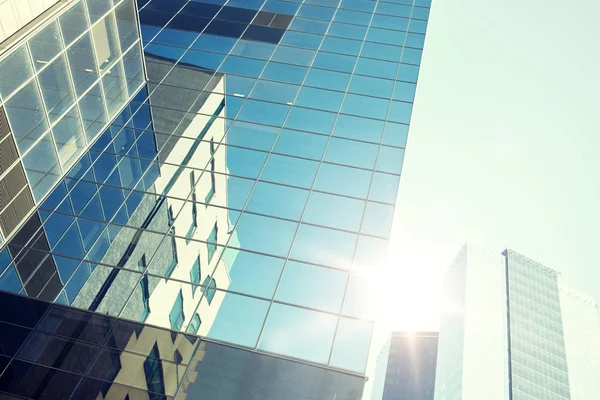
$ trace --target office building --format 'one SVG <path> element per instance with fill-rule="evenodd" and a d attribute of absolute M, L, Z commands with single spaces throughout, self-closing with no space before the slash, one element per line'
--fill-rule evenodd
<path fill-rule="evenodd" d="M 383 400 L 433 400 L 434 396 L 437 351 L 438 333 L 432 332 L 393 332 L 391 339 L 383 396 Z"/>
<path fill-rule="evenodd" d="M 3 307 L 7 335 L 3 335 L 0 392 L 30 398 L 187 398 L 197 398 L 203 392 L 210 398 L 303 399 L 358 399 L 362 396 L 374 320 L 365 310 L 364 272 L 385 259 L 431 1 L 277 0 L 72 0 L 44 3 L 46 8 L 10 32 L 0 47 L 0 163 L 1 301 L 24 310 L 20 316 Z M 85 350 L 91 355 L 77 366 L 67 363 L 68 355 Z"/>
<path fill-rule="evenodd" d="M 465 245 L 444 278 L 445 308 L 441 317 L 435 400 L 462 399 L 466 400 L 479 398 L 520 400 L 531 399 L 553 400 L 566 399 L 589 399 L 598 393 L 599 383 L 589 374 L 589 365 L 597 365 L 599 358 L 600 328 L 595 302 L 559 285 L 557 272 L 514 251 L 508 250 L 496 255 L 483 252 Z M 587 352 L 580 347 L 583 340 L 589 345 Z"/>

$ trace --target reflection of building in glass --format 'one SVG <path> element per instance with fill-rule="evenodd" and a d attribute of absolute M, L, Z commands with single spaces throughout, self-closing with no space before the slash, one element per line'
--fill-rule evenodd
<path fill-rule="evenodd" d="M 383 395 L 383 400 L 433 400 L 434 396 L 438 333 L 412 333 L 396 332 L 392 334 Z"/>
<path fill-rule="evenodd" d="M 589 399 L 598 393 L 598 383 L 587 374 L 588 365 L 597 365 L 600 359 L 596 344 L 600 342 L 600 325 L 593 301 L 584 299 L 575 305 L 567 294 L 568 290 L 559 286 L 556 272 L 511 250 L 505 250 L 501 256 L 485 254 L 466 245 L 446 274 L 444 283 L 448 306 L 442 316 L 439 338 L 439 351 L 436 384 L 436 399 L 474 399 L 482 397 L 503 399 L 509 396 L 513 399 Z M 581 319 L 570 314 L 568 306 L 587 310 L 587 315 Z M 590 344 L 587 354 L 577 344 L 583 340 Z M 578 327 L 587 326 L 587 331 Z"/>
<path fill-rule="evenodd" d="M 14 43 L 14 50 L 28 41 L 25 53 L 33 71 L 2 102 L 7 118 L 0 118 L 4 138 L 18 156 L 0 177 L 0 184 L 18 182 L 1 193 L 8 228 L 1 226 L 6 244 L 0 250 L 0 289 L 86 311 L 84 319 L 120 320 L 115 324 L 142 324 L 124 333 L 117 353 L 102 349 L 92 370 L 70 372 L 86 375 L 73 398 L 98 398 L 94 378 L 108 382 L 100 387 L 101 396 L 132 397 L 151 394 L 197 398 L 200 392 L 242 398 L 249 392 L 256 398 L 359 399 L 364 383 L 374 321 L 364 307 L 371 294 L 365 288 L 364 275 L 385 258 L 429 11 L 429 0 L 412 0 L 407 4 L 345 0 L 314 4 L 266 0 L 230 3 L 175 0 L 74 0 L 40 22 L 39 29 L 54 25 L 58 36 L 41 35 L 48 50 L 55 39 L 62 43 L 53 59 L 35 55 L 28 34 Z M 39 107 L 10 101 L 27 84 L 39 100 Z M 62 81 L 44 80 L 41 74 L 60 58 L 63 62 L 52 77 L 67 76 Z M 22 395 L 17 386 L 1 386 L 0 392 Z M 17 71 L 5 56 L 2 71 Z M 16 201 L 20 193 L 27 193 L 30 202 Z M 19 213 L 9 208 L 13 205 L 28 205 Z M 47 153 L 32 153 L 44 143 Z M 154 332 L 159 328 L 170 330 L 168 335 Z M 11 363 L 29 360 L 20 355 Z M 107 341 L 94 345 L 113 348 Z M 62 120 L 70 126 L 58 131 Z"/>

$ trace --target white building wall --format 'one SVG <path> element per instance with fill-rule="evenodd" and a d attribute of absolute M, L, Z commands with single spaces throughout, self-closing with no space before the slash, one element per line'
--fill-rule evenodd
<path fill-rule="evenodd" d="M 435 400 L 504 400 L 508 398 L 507 388 L 507 355 L 505 350 L 506 330 L 506 301 L 503 257 L 499 254 L 487 254 L 465 245 L 444 277 L 444 297 L 442 306 L 436 378 Z"/>
<path fill-rule="evenodd" d="M 182 290 L 185 320 L 181 330 L 186 330 L 195 312 L 200 316 L 202 322 L 197 335 L 208 335 L 226 293 L 218 290 L 210 304 L 204 299 L 198 306 L 202 291 L 198 288 L 193 292 L 191 285 L 179 281 L 190 281 L 190 272 L 197 258 L 200 258 L 200 284 L 210 274 L 214 278 L 218 289 L 228 289 L 230 280 L 224 259 L 219 258 L 222 248 L 218 248 L 211 261 L 208 260 L 206 241 L 216 222 L 219 229 L 219 244 L 225 244 L 229 228 L 228 212 L 226 208 L 210 207 L 197 204 L 198 225 L 189 242 L 180 237 L 176 238 L 178 258 L 178 264 L 171 276 L 174 280 L 162 280 L 150 295 L 150 307 L 152 311 L 145 322 L 161 326 L 168 326 L 169 314 L 177 296 Z M 214 122 L 201 143 L 189 161 L 187 167 L 176 180 L 169 190 L 167 203 L 171 206 L 176 219 L 174 223 L 177 236 L 184 236 L 190 227 L 192 211 L 191 199 L 185 202 L 190 192 L 190 171 L 195 167 L 197 200 L 202 203 L 211 186 L 210 173 L 206 166 L 211 157 L 209 141 L 212 137 L 216 144 L 222 141 L 225 133 L 225 120 L 219 117 Z M 185 138 L 196 139 L 209 120 L 211 115 L 223 99 L 223 95 L 212 93 L 202 105 L 193 121 L 188 126 L 161 166 L 161 176 L 154 182 L 157 192 L 162 193 L 188 152 L 193 141 Z M 223 174 L 215 174 L 216 191 L 211 203 L 227 206 L 227 176 Z M 216 151 L 215 156 L 215 170 L 226 171 L 225 151 Z M 214 92 L 222 92 L 224 88 L 224 80 L 220 80 Z"/>
<path fill-rule="evenodd" d="M 600 399 L 600 323 L 598 315 L 598 307 L 595 301 L 587 296 L 559 283 L 559 289 L 563 326 L 571 395 L 571 400 L 583 400 Z"/>
<path fill-rule="evenodd" d="M 463 386 L 462 400 L 507 400 L 505 365 L 508 361 L 504 346 L 506 337 L 506 302 L 504 258 L 500 255 L 486 254 L 469 246 L 467 261 L 464 343 L 463 364 Z"/>
<path fill-rule="evenodd" d="M 55 4 L 60 0 L 0 0 L 0 42 L 2 42 Z M 69 0 L 61 0 L 65 2 Z"/>

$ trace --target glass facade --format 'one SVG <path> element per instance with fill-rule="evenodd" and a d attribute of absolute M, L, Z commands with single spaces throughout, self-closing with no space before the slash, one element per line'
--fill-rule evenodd
<path fill-rule="evenodd" d="M 385 259 L 428 18 L 430 0 L 369 1 L 347 0 L 203 0 L 77 0 L 12 55 L 29 61 L 30 71 L 19 67 L 10 79 L 0 80 L 0 92 L 17 149 L 24 183 L 33 215 L 5 231 L 6 243 L 0 251 L 0 290 L 119 318 L 197 335 L 251 351 L 245 363 L 264 365 L 253 373 L 260 382 L 278 362 L 300 370 L 307 365 L 267 356 L 274 355 L 347 372 L 344 378 L 360 384 L 332 392 L 337 399 L 359 399 L 373 330 L 373 316 L 365 310 L 364 273 Z M 172 385 L 156 380 L 169 369 L 152 361 L 140 363 L 145 380 L 137 386 L 117 379 L 127 362 L 107 350 L 103 380 L 174 396 Z M 194 399 L 194 384 L 208 377 L 204 372 L 180 388 Z M 145 350 L 153 360 L 164 351 L 151 346 Z"/>
<path fill-rule="evenodd" d="M 438 333 L 432 333 L 418 332 L 404 333 L 397 332 L 392 334 L 383 395 L 383 400 L 434 400 L 438 338 Z"/>
<path fill-rule="evenodd" d="M 504 252 L 506 259 L 508 304 L 509 308 L 509 351 L 511 392 L 513 400 L 538 399 L 558 400 L 570 399 L 569 378 L 567 364 L 557 273 L 511 250 Z"/>

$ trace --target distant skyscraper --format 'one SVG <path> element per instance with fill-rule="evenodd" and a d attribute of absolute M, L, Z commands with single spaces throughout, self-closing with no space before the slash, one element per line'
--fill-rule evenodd
<path fill-rule="evenodd" d="M 438 335 L 437 333 L 412 333 L 396 332 L 392 334 L 383 395 L 383 400 L 433 400 L 434 396 Z"/>
<path fill-rule="evenodd" d="M 506 250 L 500 255 L 485 254 L 466 245 L 444 277 L 445 301 L 446 309 L 442 312 L 435 400 L 501 399 L 520 400 L 536 399 L 543 400 L 581 400 L 594 398 L 600 388 L 596 379 L 591 379 L 586 365 L 597 365 L 599 359 L 600 328 L 594 302 L 589 299 L 573 304 L 573 299 L 565 294 L 569 291 L 559 286 L 556 272 L 512 250 Z M 583 339 L 590 345 L 588 354 L 580 346 Z M 571 314 L 578 309 L 578 313 L 585 312 L 582 318 Z"/>
<path fill-rule="evenodd" d="M 0 282 L 2 301 L 24 311 L 22 320 L 0 303 L 6 331 L 0 357 L 0 393 L 28 398 L 198 398 L 356 400 L 362 395 L 375 318 L 363 306 L 369 298 L 363 275 L 385 260 L 429 13 L 430 0 L 367 1 L 363 0 L 0 0 L 0 23 L 6 38 L 0 45 Z M 70 360 L 73 352 L 82 354 L 82 365 L 72 365 Z"/>

